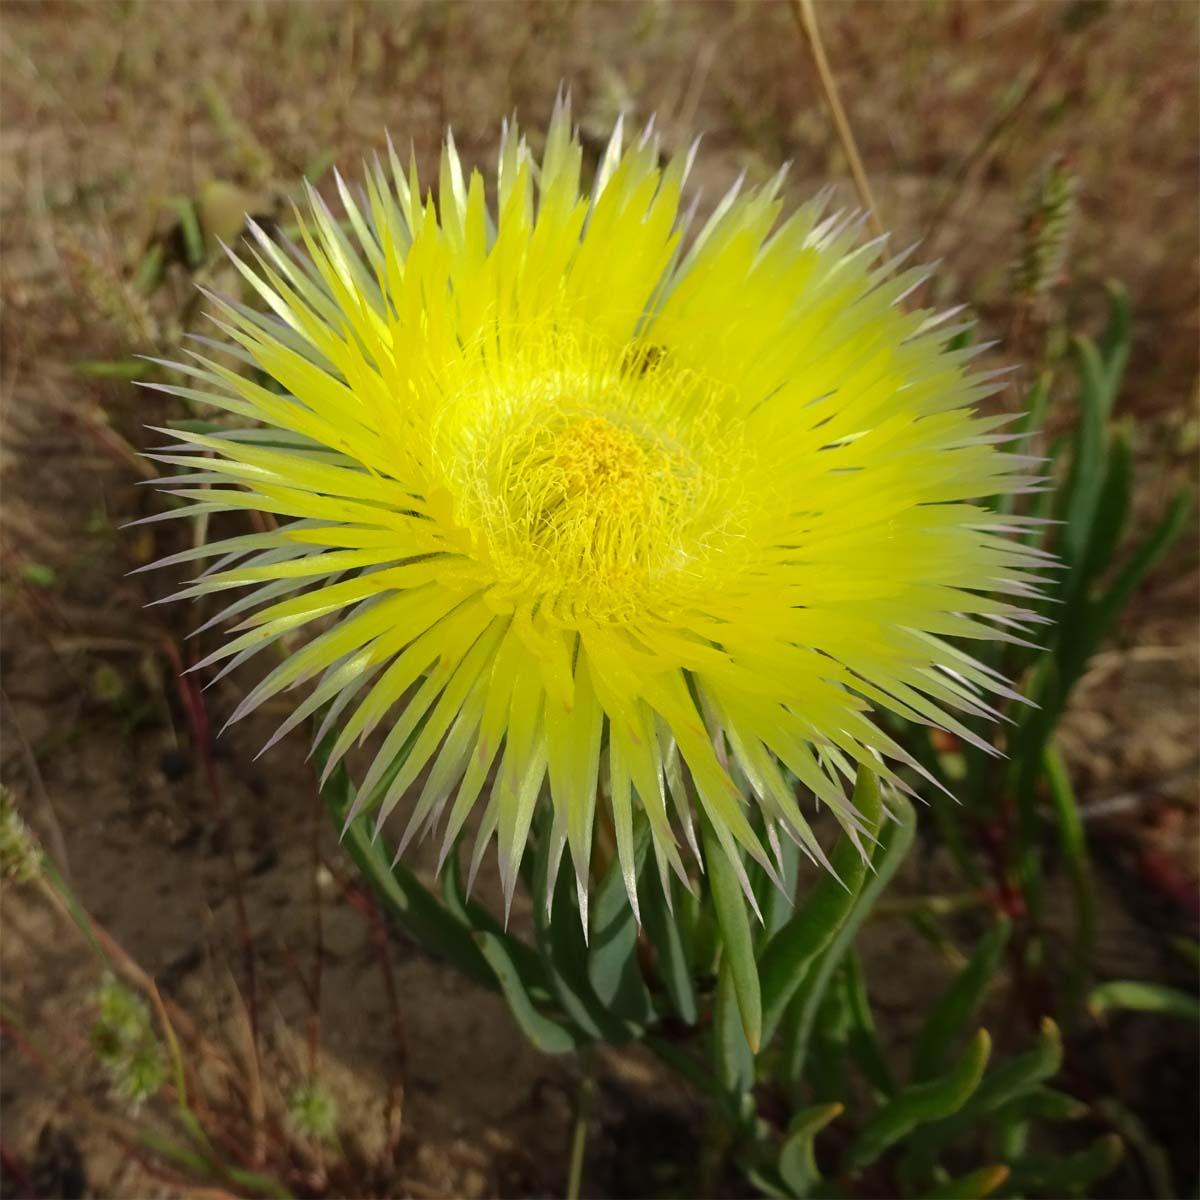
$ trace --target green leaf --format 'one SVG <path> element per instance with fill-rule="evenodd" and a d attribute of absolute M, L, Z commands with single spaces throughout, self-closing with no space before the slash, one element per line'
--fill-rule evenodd
<path fill-rule="evenodd" d="M 792 1118 L 780 1150 L 778 1164 L 779 1174 L 793 1197 L 802 1198 L 807 1196 L 812 1186 L 820 1178 L 815 1159 L 814 1148 L 815 1135 L 844 1112 L 842 1103 L 829 1103 L 803 1109 Z"/>
<path fill-rule="evenodd" d="M 1045 423 L 1053 377 L 1051 371 L 1043 371 L 1038 377 L 1023 400 L 1024 415 L 1019 423 L 1017 431 L 1027 437 L 1040 431 Z M 986 506 L 991 510 L 1007 515 L 1015 510 L 1018 494 L 1013 492 L 1007 492 L 990 500 Z M 998 652 L 1000 648 L 999 644 L 994 643 L 986 648 L 987 651 Z"/>
<path fill-rule="evenodd" d="M 204 242 L 195 207 L 189 198 L 177 197 L 168 202 L 168 206 L 178 215 L 187 265 L 193 270 L 203 264 L 205 256 Z"/>
<path fill-rule="evenodd" d="M 1002 1164 L 992 1164 L 978 1169 L 956 1178 L 949 1179 L 922 1193 L 922 1200 L 980 1200 L 993 1192 L 1009 1178 L 1009 1168 Z"/>
<path fill-rule="evenodd" d="M 795 897 L 801 854 L 799 847 L 790 837 L 780 838 L 782 889 L 769 879 L 759 899 L 763 917 L 763 926 L 758 935 L 757 944 L 760 952 L 793 915 L 795 906 Z"/>
<path fill-rule="evenodd" d="M 1200 968 L 1200 943 L 1193 938 L 1181 935 L 1170 938 L 1170 948 L 1192 968 Z"/>
<path fill-rule="evenodd" d="M 1105 367 L 1093 342 L 1085 337 L 1075 337 L 1073 342 L 1080 382 L 1080 411 L 1070 470 L 1062 495 L 1064 525 L 1059 546 L 1062 557 L 1074 568 L 1082 563 L 1090 537 L 1105 471 L 1105 430 L 1108 408 L 1108 387 Z"/>
<path fill-rule="evenodd" d="M 978 1119 L 1028 1091 L 1058 1072 L 1062 1061 L 1062 1041 L 1057 1025 L 1046 1017 L 1041 1024 L 1037 1045 L 1033 1049 L 1002 1064 L 986 1077 L 968 1105 L 960 1115 L 963 1122 Z"/>
<path fill-rule="evenodd" d="M 846 958 L 845 985 L 850 1023 L 849 1048 L 862 1073 L 879 1095 L 890 1096 L 896 1092 L 896 1085 L 875 1028 L 866 982 L 859 954 L 852 948 Z"/>
<path fill-rule="evenodd" d="M 990 1054 L 991 1042 L 986 1031 L 980 1029 L 957 1065 L 938 1078 L 925 1083 L 912 1084 L 902 1090 L 867 1122 L 845 1158 L 845 1170 L 857 1171 L 875 1161 L 885 1150 L 907 1136 L 921 1124 L 942 1119 L 960 1110 L 979 1086 Z"/>
<path fill-rule="evenodd" d="M 1061 1034 L 1054 1022 L 1047 1017 L 1042 1023 L 1037 1044 L 1034 1049 L 1004 1062 L 987 1075 L 959 1111 L 918 1131 L 907 1148 L 901 1174 L 908 1179 L 924 1178 L 942 1148 L 977 1127 L 981 1120 L 1028 1093 L 1057 1072 L 1062 1060 Z"/>
<path fill-rule="evenodd" d="M 573 871 L 558 871 L 549 913 L 545 899 L 548 886 L 551 833 L 550 818 L 541 820 L 534 867 L 533 912 L 536 940 L 554 995 L 570 1020 L 591 1039 L 615 1043 L 627 1040 L 629 1033 L 621 1021 L 611 1014 L 595 993 L 588 973 L 588 949 L 583 936 Z"/>
<path fill-rule="evenodd" d="M 1109 303 L 1109 320 L 1100 344 L 1100 352 L 1105 368 L 1106 381 L 1110 397 L 1115 397 L 1120 388 L 1131 345 L 1131 310 L 1127 290 L 1117 281 L 1110 281 L 1105 284 Z"/>
<path fill-rule="evenodd" d="M 1088 977 L 1095 940 L 1095 897 L 1092 871 L 1083 824 L 1065 763 L 1056 747 L 1052 743 L 1043 750 L 1043 766 L 1059 836 L 1059 846 L 1070 878 L 1075 911 L 1075 934 L 1069 973 L 1069 1001 L 1073 1009 L 1077 1006 Z"/>
<path fill-rule="evenodd" d="M 442 873 L 442 893 L 448 911 L 469 929 L 492 934 L 508 956 L 525 989 L 536 1002 L 539 996 L 549 998 L 550 990 L 543 964 L 532 947 L 509 933 L 487 908 L 467 896 L 462 883 L 458 849 L 456 845 L 448 855 Z"/>
<path fill-rule="evenodd" d="M 896 812 L 895 819 L 883 825 L 872 862 L 873 872 L 853 899 L 848 912 L 844 914 L 826 948 L 806 975 L 801 975 L 805 985 L 795 1010 L 796 1019 L 790 1034 L 787 1075 L 797 1085 L 803 1074 L 808 1044 L 819 1007 L 833 975 L 867 916 L 905 858 L 915 836 L 916 816 L 912 806 L 903 796 L 896 796 L 892 802 Z"/>
<path fill-rule="evenodd" d="M 1172 1200 L 1181 1194 L 1172 1177 L 1170 1157 L 1165 1148 L 1152 1138 L 1142 1120 L 1134 1113 L 1112 1098 L 1101 1100 L 1096 1106 L 1097 1115 L 1110 1122 L 1125 1144 L 1130 1146 L 1140 1160 L 1155 1200 Z"/>
<path fill-rule="evenodd" d="M 996 1121 L 1022 1120 L 1054 1121 L 1077 1120 L 1088 1114 L 1088 1107 L 1072 1096 L 1047 1087 L 1036 1087 L 1030 1091 L 1013 1099 L 994 1111 Z"/>
<path fill-rule="evenodd" d="M 995 1128 L 995 1144 L 998 1156 L 1008 1163 L 1025 1155 L 1031 1125 L 1050 1122 L 1079 1120 L 1090 1112 L 1087 1105 L 1064 1093 L 1045 1087 L 1036 1088 L 1014 1098 L 993 1111 L 988 1118 Z"/>
<path fill-rule="evenodd" d="M 123 381 L 143 379 L 153 371 L 154 365 L 142 359 L 129 359 L 125 360 L 81 360 L 73 363 L 72 368 L 76 373 L 89 378 L 119 380 Z"/>
<path fill-rule="evenodd" d="M 136 291 L 148 294 L 152 292 L 162 280 L 165 260 L 165 247 L 162 240 L 156 240 L 149 247 L 143 256 L 132 279 L 132 286 Z"/>
<path fill-rule="evenodd" d="M 1181 532 L 1192 507 L 1192 492 L 1184 487 L 1176 494 L 1160 522 L 1118 573 L 1109 588 L 1094 604 L 1088 619 L 1089 644 L 1094 647 L 1107 633 L 1131 596 L 1149 573 L 1157 566 Z"/>
<path fill-rule="evenodd" d="M 58 583 L 58 577 L 56 571 L 49 565 L 33 561 L 28 561 L 21 565 L 20 575 L 25 581 L 41 588 L 52 588 Z"/>
<path fill-rule="evenodd" d="M 676 914 L 683 914 L 674 878 L 668 878 L 668 884 L 675 894 L 675 914 L 668 909 L 666 897 L 653 866 L 647 866 L 643 873 L 647 885 L 641 890 L 640 906 L 647 934 L 656 952 L 658 972 L 672 1006 L 679 1017 L 690 1026 L 697 1022 L 698 1008 L 692 974 L 682 936 L 680 920 Z"/>
<path fill-rule="evenodd" d="M 959 351 L 968 347 L 972 344 L 976 326 L 972 324 L 955 335 L 946 345 L 946 351 L 949 352 Z"/>
<path fill-rule="evenodd" d="M 826 991 L 818 1013 L 811 1040 L 806 1077 L 812 1099 L 821 1102 L 833 1102 L 849 1094 L 850 1038 L 852 1026 L 850 1007 L 846 986 L 846 971 L 844 963 L 839 969 L 833 983 Z"/>
<path fill-rule="evenodd" d="M 1116 428 L 1110 438 L 1104 480 L 1098 496 L 1096 516 L 1082 565 L 1076 571 L 1070 585 L 1085 592 L 1092 580 L 1104 573 L 1113 560 L 1124 532 L 1129 511 L 1132 483 L 1132 453 L 1129 429 Z"/>
<path fill-rule="evenodd" d="M 1059 1197 L 1087 1195 L 1093 1184 L 1111 1172 L 1121 1160 L 1124 1150 L 1122 1140 L 1113 1133 L 1097 1139 L 1085 1150 L 1064 1157 L 1031 1156 L 1014 1163 L 1008 1188 L 1017 1194 L 1034 1191 L 1049 1196 Z"/>
<path fill-rule="evenodd" d="M 654 1015 L 653 1006 L 639 966 L 637 954 L 638 927 L 629 901 L 619 860 L 614 856 L 592 904 L 592 930 L 588 955 L 588 974 L 595 993 L 602 1004 L 616 1015 L 641 1027 L 650 1022 Z M 634 872 L 640 873 L 646 861 L 650 838 L 649 823 L 643 817 L 634 834 Z"/>
<path fill-rule="evenodd" d="M 754 1083 L 754 1055 L 748 1042 L 743 1023 L 731 959 L 728 955 L 721 962 L 714 1005 L 712 1033 L 715 1071 L 721 1086 L 729 1093 L 739 1095 L 750 1091 Z"/>
<path fill-rule="evenodd" d="M 1114 1010 L 1127 1010 L 1171 1016 L 1200 1022 L 1200 1000 L 1195 996 L 1180 990 L 1149 982 L 1135 981 L 1109 981 L 1093 989 L 1088 997 L 1088 1008 L 1096 1016 Z"/>
<path fill-rule="evenodd" d="M 459 921 L 401 864 L 392 865 L 381 843 L 371 835 L 368 818 L 364 815 L 352 822 L 342 835 L 342 844 L 368 881 L 406 931 L 431 953 L 446 959 L 469 978 L 488 987 L 494 987 L 497 981 L 467 928 Z M 355 800 L 355 790 L 343 763 L 339 763 L 321 790 L 321 796 L 337 827 L 341 828 Z M 407 757 L 412 743 L 410 739 L 379 784 L 379 788 L 386 788 Z M 319 773 L 327 760 L 333 738 L 327 738 L 314 753 Z"/>
<path fill-rule="evenodd" d="M 498 936 L 485 932 L 477 932 L 475 939 L 487 962 L 495 974 L 509 1007 L 525 1035 L 536 1048 L 547 1054 L 561 1054 L 576 1049 L 581 1043 L 580 1037 L 567 1027 L 543 1015 L 534 1004 L 508 950 Z"/>
<path fill-rule="evenodd" d="M 812 962 L 829 943 L 852 910 L 868 873 L 868 868 L 858 848 L 843 833 L 835 847 L 831 861 L 838 878 L 823 874 L 793 916 L 765 946 L 760 963 L 764 1007 L 763 1029 L 765 1041 L 773 1035 L 785 1010 L 804 980 Z M 869 769 L 860 766 L 852 801 L 872 837 L 879 831 L 882 815 L 882 806 L 877 779 Z"/>
<path fill-rule="evenodd" d="M 704 859 L 722 942 L 722 961 L 728 963 L 746 1040 L 752 1053 L 756 1053 L 761 1042 L 762 1022 L 761 990 L 748 911 L 738 877 L 707 815 L 701 809 L 700 822 Z"/>
<path fill-rule="evenodd" d="M 911 1077 L 914 1082 L 929 1079 L 943 1070 L 954 1043 L 979 1009 L 1009 939 L 1012 923 L 1002 918 L 980 941 L 967 965 L 959 974 L 933 1008 L 917 1038 L 913 1051 Z"/>

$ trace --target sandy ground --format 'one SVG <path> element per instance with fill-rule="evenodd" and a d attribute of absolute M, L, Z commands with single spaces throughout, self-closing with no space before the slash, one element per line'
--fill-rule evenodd
<path fill-rule="evenodd" d="M 134 451 L 171 410 L 123 381 L 82 376 L 77 363 L 170 347 L 197 318 L 192 274 L 178 261 L 147 300 L 128 281 L 155 238 L 172 251 L 170 198 L 201 195 L 207 180 L 231 181 L 268 210 L 332 152 L 348 174 L 388 128 L 427 168 L 448 122 L 466 159 L 492 159 L 501 115 L 514 109 L 533 127 L 544 119 L 560 79 L 571 84 L 585 136 L 595 141 L 622 107 L 657 116 L 670 147 L 706 132 L 695 182 L 711 199 L 741 170 L 761 181 L 789 158 L 791 199 L 847 174 L 786 4 L 561 4 L 3 4 L 0 8 L 0 130 L 3 633 L 3 777 L 97 919 L 220 1044 L 239 1045 L 232 978 L 244 985 L 229 861 L 235 859 L 254 945 L 267 1098 L 275 1107 L 308 1069 L 316 914 L 321 917 L 320 1072 L 341 1103 L 344 1160 L 378 1164 L 389 1135 L 385 1097 L 402 1084 L 399 1136 L 386 1177 L 359 1181 L 392 1195 L 560 1195 L 577 1080 L 575 1064 L 540 1057 L 524 1043 L 502 1004 L 395 936 L 382 956 L 335 839 L 320 821 L 299 735 L 251 763 L 280 713 L 263 712 L 218 740 L 214 769 L 225 820 L 189 732 L 169 647 L 183 647 L 189 613 L 141 608 L 170 582 L 124 573 L 174 546 L 168 526 L 121 532 L 121 523 L 156 510 Z M 1006 287 L 1025 189 L 1050 155 L 1066 154 L 1081 177 L 1080 217 L 1068 270 L 1045 316 L 1049 326 L 1095 327 L 1105 277 L 1125 280 L 1136 312 L 1135 350 L 1118 417 L 1136 419 L 1137 525 L 1145 530 L 1179 480 L 1192 476 L 1199 433 L 1196 406 L 1195 8 L 1180 4 L 896 3 L 825 5 L 827 42 L 887 224 L 942 263 L 934 300 L 969 300 L 992 337 L 1011 329 Z M 1102 855 L 1103 972 L 1170 977 L 1167 936 L 1192 927 L 1196 863 L 1197 581 L 1194 529 L 1146 588 L 1082 688 L 1062 735 Z M 50 1078 L 6 1041 L 0 1090 L 5 1150 L 61 1179 L 46 1194 L 69 1194 L 73 1145 L 92 1195 L 178 1195 L 186 1189 L 152 1178 L 67 1098 L 116 1112 L 85 1042 L 96 963 L 28 890 L 4 890 L 2 1003 L 54 1066 Z M 587 1163 L 589 1195 L 671 1194 L 700 1137 L 695 1099 L 635 1055 L 606 1059 Z M 893 926 L 870 932 L 863 949 L 890 1037 L 902 1040 L 920 1012 L 920 948 Z M 1176 1053 L 1179 1091 L 1127 1081 L 1159 1136 L 1186 1145 L 1193 1064 Z M 1132 1075 L 1170 1052 L 1133 1025 L 1119 1074 Z M 204 695 L 217 726 L 250 684 L 235 676 Z M 1072 419 L 1066 388 L 1051 420 L 1060 428 Z M 929 886 L 917 864 L 900 890 Z M 223 268 L 209 263 L 199 273 L 220 287 Z"/>

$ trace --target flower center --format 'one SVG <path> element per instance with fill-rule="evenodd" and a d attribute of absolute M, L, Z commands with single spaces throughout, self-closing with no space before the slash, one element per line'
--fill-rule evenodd
<path fill-rule="evenodd" d="M 584 343 L 555 340 L 500 360 L 484 379 L 455 381 L 436 434 L 447 489 L 454 497 L 455 523 L 467 532 L 494 602 L 534 603 L 567 624 L 579 619 L 622 622 L 652 611 L 667 611 L 704 586 L 704 564 L 725 550 L 741 517 L 734 480 L 741 457 L 736 438 L 716 432 L 713 388 L 693 376 L 658 365 L 653 371 L 629 372 L 619 356 Z"/>
<path fill-rule="evenodd" d="M 543 455 L 536 449 L 524 469 L 532 507 L 549 526 L 560 528 L 568 521 L 580 518 L 600 525 L 640 511 L 653 499 L 656 482 L 662 482 L 663 454 L 654 447 L 649 451 L 631 431 L 614 424 L 606 417 L 588 416 L 571 423 L 551 434 Z"/>
<path fill-rule="evenodd" d="M 642 435 L 604 415 L 585 414 L 533 428 L 515 449 L 502 482 L 516 545 L 524 547 L 526 578 L 589 600 L 588 607 L 602 595 L 612 599 L 662 570 L 673 549 L 670 529 L 689 490 L 687 457 L 670 451 L 652 435 Z"/>

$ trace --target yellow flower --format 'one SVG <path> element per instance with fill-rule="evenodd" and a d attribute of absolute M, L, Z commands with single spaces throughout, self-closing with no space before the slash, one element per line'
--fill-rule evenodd
<path fill-rule="evenodd" d="M 179 368 L 196 382 L 163 390 L 214 404 L 240 420 L 240 430 L 183 434 L 161 461 L 200 472 L 170 481 L 195 513 L 253 509 L 281 518 L 279 529 L 229 538 L 167 559 L 162 566 L 213 555 L 218 564 L 177 598 L 247 588 L 220 616 L 242 615 L 241 631 L 201 665 L 228 659 L 226 670 L 325 617 L 321 632 L 274 667 L 233 713 L 236 720 L 286 689 L 319 680 L 275 737 L 329 705 L 319 737 L 338 729 L 329 767 L 379 727 L 387 732 L 358 792 L 384 819 L 403 801 L 409 836 L 440 825 L 444 858 L 476 805 L 483 805 L 472 869 L 494 835 L 507 897 L 541 796 L 552 808 L 552 864 L 569 845 L 584 911 L 596 803 L 607 806 L 633 904 L 633 811 L 645 812 L 660 875 L 685 872 L 676 833 L 694 847 L 694 810 L 702 808 L 739 872 L 744 851 L 771 869 L 781 832 L 821 864 L 826 859 L 793 794 L 796 779 L 854 836 L 862 824 L 846 793 L 859 762 L 898 785 L 894 764 L 916 765 L 869 717 L 877 707 L 975 739 L 955 715 L 992 713 L 988 694 L 1011 695 L 1001 680 L 948 639 L 1013 637 L 1045 560 L 972 499 L 1030 487 L 1029 460 L 998 451 L 1000 419 L 976 416 L 975 403 L 997 386 L 992 376 L 970 375 L 942 320 L 899 303 L 926 275 L 880 261 L 882 241 L 857 245 L 857 222 L 815 200 L 783 220 L 777 186 L 728 193 L 699 230 L 679 210 L 690 155 L 661 162 L 651 133 L 624 151 L 618 125 L 588 191 L 581 191 L 582 149 L 560 104 L 539 166 L 514 126 L 502 138 L 492 205 L 479 172 L 466 179 L 451 139 L 442 153 L 438 204 L 421 197 L 415 169 L 372 164 L 360 200 L 339 179 L 344 225 L 312 190 L 298 248 L 262 234 L 239 270 L 270 313 L 213 296 L 215 319 L 247 373 L 200 352 Z"/>

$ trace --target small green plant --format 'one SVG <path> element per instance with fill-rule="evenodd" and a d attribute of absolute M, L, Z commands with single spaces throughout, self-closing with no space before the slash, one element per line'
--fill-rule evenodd
<path fill-rule="evenodd" d="M 339 1114 L 336 1100 L 319 1079 L 307 1079 L 295 1088 L 289 1097 L 288 1110 L 292 1125 L 300 1136 L 310 1141 L 328 1143 L 336 1143 Z"/>
<path fill-rule="evenodd" d="M 974 723 L 971 738 L 938 739 L 915 727 L 901 733 L 915 755 L 956 797 L 931 797 L 942 834 L 971 886 L 989 886 L 999 905 L 1019 922 L 1013 950 L 1047 976 L 1048 985 L 1061 990 L 1066 1018 L 1078 1018 L 1089 980 L 1096 919 L 1091 867 L 1083 826 L 1067 769 L 1055 744 L 1055 733 L 1075 687 L 1138 587 L 1161 560 L 1184 529 L 1194 501 L 1190 490 L 1180 489 L 1143 540 L 1131 545 L 1127 536 L 1133 483 L 1132 430 L 1110 419 L 1129 355 L 1131 317 L 1124 289 L 1110 285 L 1108 325 L 1098 343 L 1080 335 L 1071 342 L 1079 417 L 1069 432 L 1054 439 L 1045 452 L 1055 484 L 1019 505 L 1010 499 L 1001 505 L 1016 537 L 1055 555 L 1061 567 L 1046 597 L 1033 605 L 1043 623 L 1035 645 L 1019 638 L 983 650 L 983 661 L 1022 687 L 1001 704 L 1007 726 Z M 1045 858 L 1053 848 L 1071 878 L 1075 908 L 1075 941 L 1070 955 L 1058 956 L 1042 953 Z M 1046 372 L 1025 397 L 1021 429 L 1030 436 L 1047 422 L 1053 379 Z"/>
<path fill-rule="evenodd" d="M 38 877 L 43 870 L 43 858 L 39 844 L 18 810 L 11 792 L 7 786 L 0 785 L 0 872 L 5 880 L 18 884 L 26 883 Z"/>
<path fill-rule="evenodd" d="M 109 1074 L 115 1096 L 135 1109 L 156 1094 L 167 1080 L 167 1061 L 154 1029 L 149 1011 L 144 1001 L 129 987 L 110 974 L 103 981 L 93 997 L 96 1015 L 91 1032 L 91 1042 L 97 1057 Z"/>

